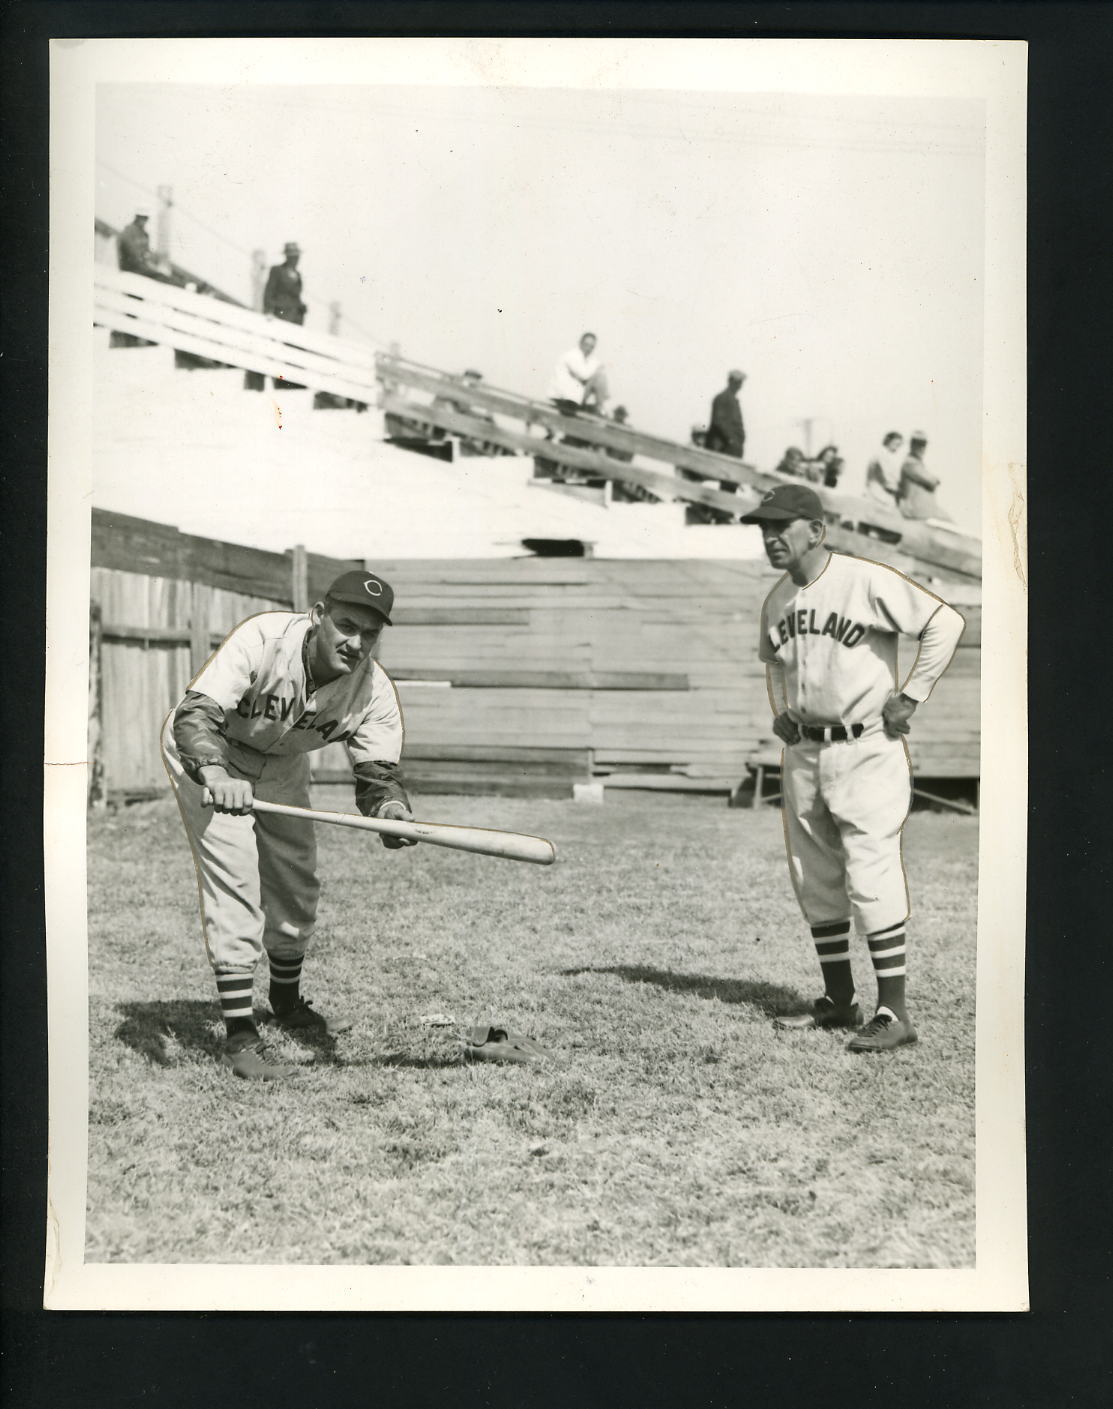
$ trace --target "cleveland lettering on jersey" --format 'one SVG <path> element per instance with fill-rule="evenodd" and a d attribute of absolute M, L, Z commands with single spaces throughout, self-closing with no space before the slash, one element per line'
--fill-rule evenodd
<path fill-rule="evenodd" d="M 817 625 L 816 610 L 800 609 L 781 618 L 769 632 L 769 640 L 773 651 L 777 652 L 791 640 L 805 635 L 830 636 L 841 645 L 853 648 L 864 636 L 868 628 L 864 623 L 856 622 L 835 612 L 829 612 L 822 626 Z"/>
<path fill-rule="evenodd" d="M 236 713 L 245 719 L 264 717 L 268 719 L 285 721 L 294 707 L 294 699 L 284 700 L 272 693 L 266 693 L 253 700 L 247 694 L 236 704 Z"/>
<path fill-rule="evenodd" d="M 236 705 L 236 713 L 243 719 L 264 718 L 285 723 L 293 709 L 296 701 L 292 698 L 287 700 L 268 692 L 253 699 L 247 694 Z M 340 729 L 338 720 L 320 719 L 311 711 L 305 711 L 291 725 L 292 729 L 316 731 L 327 742 L 340 742 L 349 737 L 351 731 Z"/>

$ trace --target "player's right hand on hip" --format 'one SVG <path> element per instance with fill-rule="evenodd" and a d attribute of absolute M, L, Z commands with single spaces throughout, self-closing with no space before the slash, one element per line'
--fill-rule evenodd
<path fill-rule="evenodd" d="M 211 806 L 217 812 L 243 815 L 251 811 L 253 802 L 253 793 L 251 783 L 246 780 L 227 777 L 221 779 L 211 779 L 204 788 L 202 795 L 202 806 L 207 807 Z"/>
<path fill-rule="evenodd" d="M 801 736 L 797 722 L 787 710 L 776 717 L 773 722 L 773 731 L 785 744 L 792 745 L 798 743 Z"/>

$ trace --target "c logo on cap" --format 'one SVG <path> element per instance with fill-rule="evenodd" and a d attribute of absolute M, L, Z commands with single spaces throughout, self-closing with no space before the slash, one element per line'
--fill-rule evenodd
<path fill-rule="evenodd" d="M 372 578 L 365 579 L 363 585 L 368 594 L 377 597 L 382 595 L 382 584 Z"/>
<path fill-rule="evenodd" d="M 769 490 L 763 495 L 762 502 L 767 503 L 771 501 L 774 497 L 776 492 L 775 488 Z"/>

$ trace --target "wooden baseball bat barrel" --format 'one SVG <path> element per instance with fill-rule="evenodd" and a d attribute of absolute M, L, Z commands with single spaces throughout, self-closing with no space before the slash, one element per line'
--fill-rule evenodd
<path fill-rule="evenodd" d="M 555 849 L 549 840 L 524 834 L 427 822 L 371 818 L 360 815 L 302 808 L 255 799 L 253 803 L 254 811 L 288 816 L 395 836 L 409 838 L 425 843 L 464 851 L 545 865 L 551 864 L 555 859 Z"/>

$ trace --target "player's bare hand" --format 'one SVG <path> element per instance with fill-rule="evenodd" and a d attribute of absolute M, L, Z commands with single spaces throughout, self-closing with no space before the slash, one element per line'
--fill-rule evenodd
<path fill-rule="evenodd" d="M 801 738 L 798 723 L 789 712 L 785 711 L 776 717 L 773 722 L 773 730 L 777 737 L 789 745 L 796 744 Z"/>
<path fill-rule="evenodd" d="M 886 701 L 882 709 L 882 715 L 885 733 L 891 740 L 910 734 L 910 720 L 917 707 L 917 702 L 902 694 L 895 694 Z"/>
<path fill-rule="evenodd" d="M 202 799 L 202 806 L 211 807 L 217 812 L 243 815 L 251 811 L 253 802 L 253 792 L 251 783 L 247 780 L 204 773 L 205 783 Z"/>
<path fill-rule="evenodd" d="M 391 801 L 382 805 L 377 813 L 378 817 L 385 820 L 412 821 L 413 817 L 409 809 L 399 801 Z M 399 849 L 416 845 L 417 838 L 394 836 L 382 834 L 381 839 L 382 845 L 389 849 Z"/>

